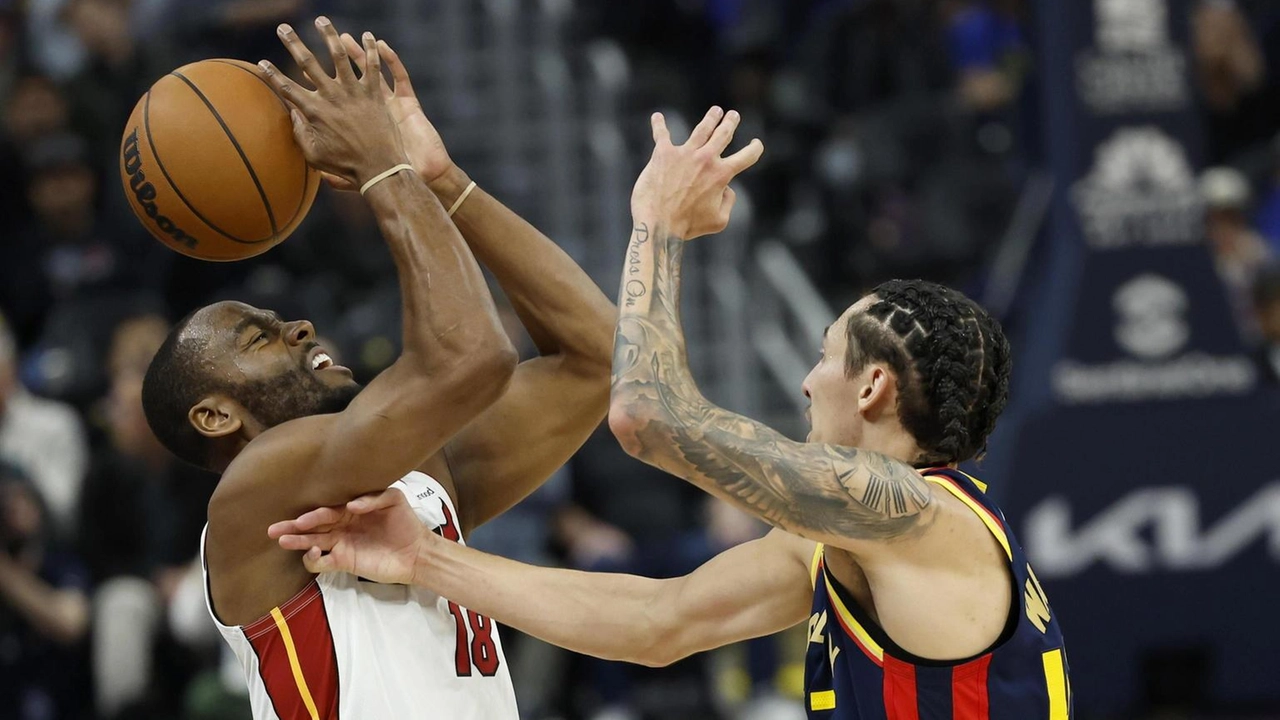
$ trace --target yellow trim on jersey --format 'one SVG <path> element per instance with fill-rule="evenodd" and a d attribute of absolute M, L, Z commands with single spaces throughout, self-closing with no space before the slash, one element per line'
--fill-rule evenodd
<path fill-rule="evenodd" d="M 304 704 L 308 710 L 311 720 L 319 720 L 319 714 L 306 682 L 288 625 L 279 607 L 274 607 L 270 613 L 281 635 L 287 654 L 295 681 Z"/>
<path fill-rule="evenodd" d="M 852 633 L 860 646 L 878 662 L 883 662 L 884 651 L 882 647 L 872 639 L 868 632 L 854 617 L 843 603 L 830 579 L 824 574 L 824 580 L 830 600 L 844 626 Z"/>
<path fill-rule="evenodd" d="M 1010 559 L 1012 559 L 1012 551 L 1007 537 L 1003 528 L 989 511 L 943 476 L 923 476 L 926 480 L 946 490 L 970 508 L 988 528 L 996 538 Z"/>
<path fill-rule="evenodd" d="M 975 484 L 975 485 L 981 492 L 985 494 L 988 488 L 987 484 L 968 474 L 960 470 L 956 470 L 959 472 Z"/>
<path fill-rule="evenodd" d="M 810 573 L 811 579 L 811 587 L 816 590 L 816 586 L 820 563 L 823 556 L 824 546 L 822 543 L 818 543 L 814 551 L 811 561 Z"/>
<path fill-rule="evenodd" d="M 1061 648 L 1042 653 L 1042 658 L 1046 680 L 1049 703 L 1049 720 L 1068 720 L 1069 716 L 1068 692 L 1063 659 L 1063 652 Z"/>
<path fill-rule="evenodd" d="M 836 705 L 835 693 L 833 689 L 824 691 L 813 692 L 809 694 L 810 708 L 813 711 L 825 711 L 834 709 Z"/>

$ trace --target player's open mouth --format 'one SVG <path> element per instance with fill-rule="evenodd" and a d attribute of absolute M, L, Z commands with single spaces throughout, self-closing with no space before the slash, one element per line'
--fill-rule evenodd
<path fill-rule="evenodd" d="M 333 366 L 333 361 L 328 354 L 322 351 L 314 356 L 311 361 L 311 366 L 312 370 L 322 370 Z"/>

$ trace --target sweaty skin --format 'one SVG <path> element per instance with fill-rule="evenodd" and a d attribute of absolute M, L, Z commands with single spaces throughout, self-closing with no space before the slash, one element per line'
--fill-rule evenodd
<path fill-rule="evenodd" d="M 310 78 L 320 78 L 326 92 L 313 94 L 293 84 L 268 64 L 268 78 L 297 109 L 294 127 L 309 160 L 337 186 L 357 187 L 387 168 L 407 160 L 415 168 L 380 181 L 365 195 L 398 264 L 404 307 L 404 354 L 341 412 L 296 419 L 271 428 L 263 427 L 228 398 L 217 399 L 203 430 L 219 433 L 225 472 L 211 503 L 207 550 L 214 603 L 220 618 L 231 625 L 249 623 L 297 593 L 314 575 L 261 532 L 271 521 L 319 504 L 334 504 L 387 486 L 414 468 L 438 479 L 457 505 L 464 534 L 529 494 L 579 447 L 606 414 L 613 306 L 579 267 L 548 239 L 481 189 L 474 190 L 450 220 L 441 203 L 452 205 L 470 181 L 451 159 L 418 103 L 403 64 L 386 42 L 337 35 L 328 21 L 316 23 L 332 54 L 345 53 L 363 70 L 330 78 L 289 28 L 280 37 Z M 211 363 L 229 380 L 253 379 L 276 367 L 298 365 L 314 347 L 314 330 L 306 323 L 285 323 L 246 306 L 222 307 L 188 329 L 194 339 L 225 354 Z M 513 349 L 502 328 L 475 259 L 487 264 L 536 342 L 540 355 L 516 366 Z M 243 350 L 227 331 L 254 315 L 264 315 L 246 333 L 262 332 L 268 337 Z M 327 368 L 314 376 L 338 388 L 351 381 L 343 368 Z M 375 70 L 385 61 L 395 85 L 388 85 Z M 362 132 L 343 132 L 358 111 Z"/>

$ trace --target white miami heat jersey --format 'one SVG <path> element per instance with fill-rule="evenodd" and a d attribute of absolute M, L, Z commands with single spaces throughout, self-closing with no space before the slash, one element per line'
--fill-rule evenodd
<path fill-rule="evenodd" d="M 491 620 L 421 588 L 374 583 L 345 573 L 320 573 L 301 593 L 250 625 L 232 627 L 221 624 L 213 610 L 206 562 L 205 592 L 210 614 L 239 660 L 248 682 L 254 720 L 515 720 L 518 716 L 514 692 L 496 626 Z M 442 485 L 425 474 L 413 472 L 391 486 L 403 492 L 420 520 L 445 538 L 462 543 L 455 510 Z"/>

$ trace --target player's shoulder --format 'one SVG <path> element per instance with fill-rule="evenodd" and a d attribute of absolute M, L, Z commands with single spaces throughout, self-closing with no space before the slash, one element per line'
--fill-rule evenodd
<path fill-rule="evenodd" d="M 271 488 L 288 486 L 301 479 L 309 467 L 336 416 L 332 415 L 317 415 L 295 419 L 265 431 L 248 443 L 224 471 L 209 503 L 209 519 L 212 524 L 228 516 L 232 519 L 244 517 L 245 508 L 270 506 Z"/>

